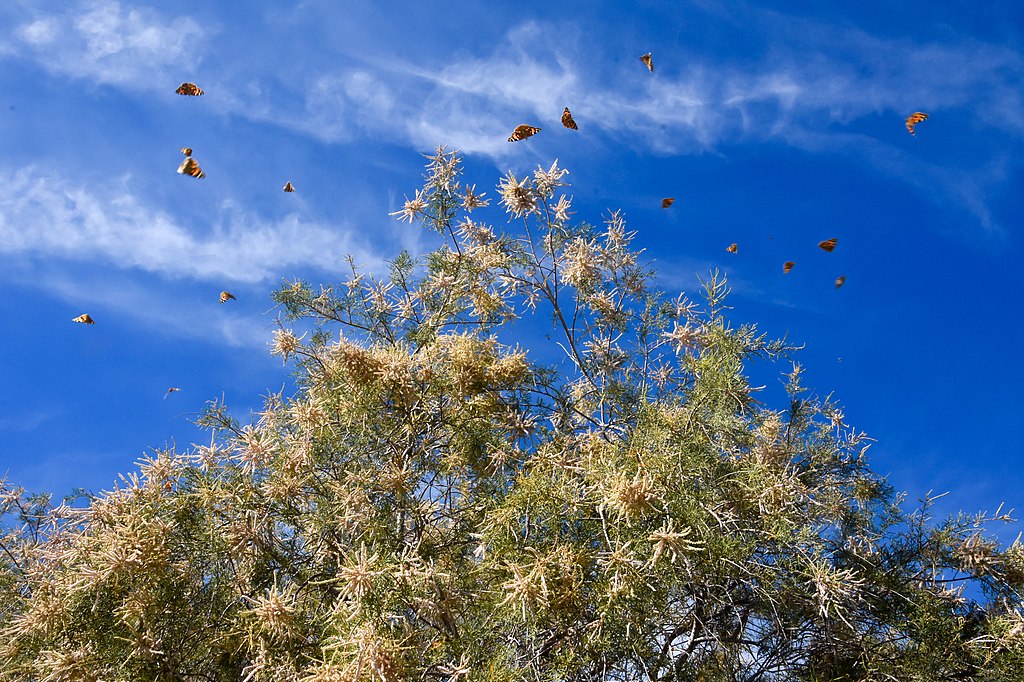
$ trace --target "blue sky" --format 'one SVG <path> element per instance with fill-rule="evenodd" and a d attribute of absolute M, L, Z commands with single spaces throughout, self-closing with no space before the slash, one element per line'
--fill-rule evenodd
<path fill-rule="evenodd" d="M 733 284 L 733 318 L 802 344 L 808 385 L 842 403 L 847 421 L 875 438 L 873 466 L 911 495 L 950 490 L 943 509 L 1024 508 L 1022 242 L 1024 199 L 1024 10 L 1019 3 L 638 2 L 488 4 L 473 2 L 144 2 L 7 0 L 0 8 L 0 320 L 0 474 L 32 490 L 102 489 L 149 449 L 204 439 L 188 422 L 209 399 L 222 397 L 243 420 L 270 393 L 289 385 L 289 370 L 266 351 L 276 316 L 269 294 L 284 279 L 340 281 L 346 253 L 373 271 L 403 248 L 424 254 L 434 237 L 388 216 L 419 183 L 423 153 L 441 144 L 463 151 L 470 181 L 489 194 L 507 169 L 521 176 L 555 159 L 569 169 L 577 217 L 596 223 L 611 209 L 621 209 L 667 290 L 696 293 L 697 277 L 721 267 Z M 779 367 L 754 367 L 751 374 L 781 408 Z M 187 145 L 209 176 L 200 182 L 174 173 Z M 505 141 L 517 123 L 539 125 L 544 131 L 523 143 Z M 173 94 L 182 81 L 198 82 L 207 95 L 190 99 Z M 913 110 L 931 114 L 911 138 L 902 122 Z M 558 124 L 563 106 L 570 106 L 581 130 L 574 134 Z M 85 311 L 98 321 L 91 328 L 69 321 Z M 831 236 L 840 242 L 830 255 L 815 246 Z M 222 288 L 239 297 L 226 306 L 216 302 Z M 637 58 L 652 51 L 653 75 Z M 672 209 L 660 209 L 662 196 L 677 197 Z M 496 204 L 484 218 L 505 221 Z M 839 273 L 849 277 L 842 290 L 831 285 Z M 280 192 L 286 179 L 299 191 Z"/>

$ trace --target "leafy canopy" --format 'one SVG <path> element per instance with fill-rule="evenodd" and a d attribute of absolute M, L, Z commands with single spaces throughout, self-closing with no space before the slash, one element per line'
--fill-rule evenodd
<path fill-rule="evenodd" d="M 1024 547 L 1000 548 L 984 528 L 1005 514 L 932 520 L 929 499 L 911 510 L 866 464 L 867 437 L 844 424 L 839 407 L 804 390 L 799 364 L 787 370 L 789 404 L 775 410 L 758 400 L 744 367 L 791 358 L 796 349 L 728 322 L 725 278 L 714 272 L 704 284 L 701 304 L 655 292 L 620 212 L 609 215 L 600 228 L 574 219 L 558 163 L 520 179 L 509 172 L 497 188 L 508 219 L 502 228 L 476 220 L 490 201 L 463 180 L 459 157 L 442 149 L 429 157 L 424 183 L 395 215 L 438 233 L 443 244 L 420 261 L 401 253 L 383 280 L 357 270 L 333 287 L 288 282 L 273 295 L 285 313 L 272 347 L 297 373 L 294 395 L 271 395 L 252 423 L 242 424 L 216 401 L 198 421 L 212 431 L 211 445 L 154 453 L 110 491 L 58 504 L 5 484 L 0 503 L 8 522 L 0 544 L 0 680 L 426 680 L 870 680 L 1014 679 L 1024 664 Z M 522 345 L 539 329 L 552 340 L 534 343 L 534 360 Z"/>

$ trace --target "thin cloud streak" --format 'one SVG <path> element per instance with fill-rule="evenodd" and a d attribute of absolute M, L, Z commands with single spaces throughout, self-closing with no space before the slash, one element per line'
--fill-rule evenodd
<path fill-rule="evenodd" d="M 228 207 L 225 218 L 202 235 L 193 227 L 183 225 L 167 212 L 144 205 L 131 191 L 129 178 L 110 183 L 115 187 L 102 193 L 74 184 L 59 175 L 32 166 L 15 172 L 0 169 L 0 252 L 8 255 L 43 256 L 91 262 L 98 259 L 122 268 L 135 268 L 167 276 L 222 282 L 260 283 L 298 267 L 332 270 L 351 252 L 359 262 L 378 266 L 381 261 L 351 239 L 348 233 L 313 223 L 306 223 L 294 214 L 274 223 L 235 207 Z"/>
<path fill-rule="evenodd" d="M 506 167 L 536 147 L 512 147 L 504 140 L 513 125 L 524 122 L 557 129 L 557 113 L 569 103 L 585 129 L 600 129 L 608 139 L 662 155 L 712 153 L 734 143 L 780 142 L 808 152 L 841 154 L 914 185 L 940 205 L 957 204 L 987 229 L 999 231 L 991 217 L 987 191 L 1013 174 L 1007 172 L 1006 147 L 1018 147 L 1024 124 L 1020 77 L 1024 70 L 1024 56 L 1010 49 L 966 39 L 947 46 L 877 38 L 857 30 L 793 20 L 791 52 L 770 55 L 759 68 L 690 60 L 684 77 L 647 78 L 638 63 L 635 74 L 621 68 L 589 72 L 571 58 L 574 32 L 530 23 L 514 28 L 489 57 L 462 60 L 435 71 L 392 60 L 376 80 L 373 98 L 358 97 L 351 85 L 336 86 L 333 98 L 307 97 L 306 106 L 315 128 L 333 135 L 332 116 L 354 121 L 363 134 L 401 136 L 420 150 L 443 142 L 470 154 L 481 154 Z M 902 139 L 904 114 L 919 109 L 933 111 L 967 109 L 980 126 L 993 128 L 993 145 L 972 150 L 974 174 L 955 168 L 910 158 L 889 140 Z M 880 114 L 892 117 L 892 137 L 881 140 L 859 131 L 859 120 Z M 365 81 L 365 70 L 358 75 L 337 73 L 331 82 L 345 85 L 350 78 Z"/>
<path fill-rule="evenodd" d="M 235 312 L 231 306 L 220 305 L 217 301 L 218 288 L 211 287 L 205 303 L 196 303 L 195 296 L 177 288 L 145 283 L 124 273 L 71 270 L 52 266 L 20 267 L 6 273 L 8 279 L 24 287 L 46 292 L 50 296 L 68 303 L 71 310 L 88 309 L 99 324 L 108 324 L 113 320 L 163 337 L 167 336 L 266 352 L 276 322 L 269 315 L 256 319 L 249 314 Z M 268 310 L 272 305 L 266 297 Z"/>
<path fill-rule="evenodd" d="M 983 125 L 1024 132 L 1023 55 L 1009 48 L 966 39 L 952 44 L 916 44 L 908 40 L 878 38 L 862 31 L 769 12 L 773 28 L 784 36 L 789 49 L 768 54 L 757 66 L 718 64 L 687 56 L 685 76 L 647 75 L 639 63 L 608 68 L 599 63 L 580 64 L 580 28 L 570 23 L 551 26 L 528 21 L 512 28 L 490 56 L 464 59 L 435 68 L 403 62 L 400 57 L 330 71 L 310 72 L 293 97 L 280 91 L 292 83 L 285 75 L 272 87 L 253 82 L 213 82 L 221 112 L 281 126 L 332 142 L 387 133 L 422 149 L 447 141 L 466 152 L 504 158 L 509 152 L 504 133 L 529 115 L 538 123 L 553 121 L 568 102 L 584 116 L 588 126 L 662 154 L 701 153 L 742 138 L 755 141 L 784 138 L 793 128 L 822 130 L 828 122 L 848 124 L 865 115 L 892 112 L 899 118 L 911 109 L 973 107 Z M 95 2 L 61 15 L 43 15 L 20 26 L 3 51 L 33 58 L 50 70 L 81 78 L 149 90 L 171 66 L 176 73 L 186 52 L 191 64 L 204 61 L 207 31 L 191 17 L 165 18 L 155 12 Z"/>
<path fill-rule="evenodd" d="M 13 38 L 0 43 L 0 53 L 26 57 L 34 60 L 52 73 L 87 79 L 99 83 L 151 90 L 162 87 L 161 78 L 180 71 L 182 63 L 196 65 L 201 56 L 197 47 L 203 44 L 209 32 L 188 15 L 169 19 L 148 8 L 138 9 L 122 6 L 117 2 L 96 1 L 80 4 L 74 9 L 58 14 L 39 14 L 13 31 Z"/>
<path fill-rule="evenodd" d="M 375 139 L 399 141 L 422 151 L 440 143 L 489 158 L 504 169 L 543 148 L 545 137 L 558 132 L 558 114 L 569 103 L 584 129 L 601 131 L 605 140 L 662 155 L 709 153 L 735 143 L 780 142 L 813 153 L 838 153 L 922 187 L 922 177 L 936 180 L 923 188 L 939 205 L 958 202 L 986 228 L 995 230 L 986 198 L 993 184 L 1009 178 L 1007 150 L 1019 148 L 1024 125 L 1024 55 L 1010 48 L 963 37 L 943 44 L 877 37 L 858 29 L 749 8 L 780 36 L 773 51 L 755 64 L 714 63 L 676 51 L 672 58 L 686 63 L 684 75 L 647 74 L 640 63 L 602 64 L 600 56 L 584 65 L 580 60 L 581 29 L 568 22 L 550 26 L 528 21 L 512 28 L 490 54 L 436 66 L 402 62 L 401 57 L 326 71 L 310 68 L 305 79 L 294 84 L 283 72 L 275 83 L 235 82 L 235 78 L 211 68 L 214 109 L 332 142 Z M 67 14 L 38 16 L 20 27 L 6 47 L 64 74 L 151 90 L 155 72 L 167 74 L 186 48 L 193 62 L 203 60 L 205 32 L 191 17 L 166 18 L 154 12 L 93 3 Z M 896 146 L 860 132 L 859 120 L 880 114 L 892 117 L 893 140 L 901 136 L 903 115 L 918 108 L 934 114 L 967 109 L 978 127 L 993 129 L 993 144 L 972 150 L 971 166 L 981 171 L 980 178 L 940 166 L 902 160 Z M 548 128 L 537 141 L 511 146 L 505 139 L 513 126 L 524 122 Z M 73 40 L 56 39 L 69 30 Z M 867 144 L 850 144 L 857 137 Z"/>
<path fill-rule="evenodd" d="M 46 422 L 60 415 L 60 412 L 55 410 L 38 410 L 34 411 L 25 411 L 11 415 L 0 417 L 0 431 L 13 432 L 29 432 L 34 430 Z"/>

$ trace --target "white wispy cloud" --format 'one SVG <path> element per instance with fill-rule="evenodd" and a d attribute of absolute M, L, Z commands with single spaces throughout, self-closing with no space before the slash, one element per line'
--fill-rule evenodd
<path fill-rule="evenodd" d="M 771 49 L 755 63 L 688 53 L 684 47 L 656 51 L 656 63 L 669 66 L 649 75 L 637 59 L 613 59 L 611 51 L 584 50 L 586 30 L 570 21 L 550 25 L 529 21 L 516 25 L 488 53 L 429 63 L 404 61 L 402 46 L 395 46 L 392 58 L 360 61 L 354 57 L 331 69 L 318 62 L 269 66 L 280 70 L 256 75 L 210 67 L 211 106 L 220 112 L 299 132 L 322 141 L 387 140 L 422 150 L 443 144 L 488 157 L 504 169 L 524 154 L 537 154 L 545 136 L 558 133 L 560 108 L 569 104 L 584 131 L 597 131 L 597 140 L 663 155 L 719 152 L 736 143 L 778 142 L 813 153 L 838 153 L 916 185 L 939 203 L 957 203 L 991 229 L 986 189 L 1012 176 L 1007 148 L 1019 149 L 1024 126 L 1024 55 L 1013 48 L 953 35 L 941 43 L 875 36 L 859 29 L 747 7 L 744 11 L 772 31 Z M 202 59 L 208 31 L 192 18 L 112 3 L 84 3 L 59 15 L 39 15 L 19 26 L 5 46 L 58 72 L 133 87 L 152 88 L 156 75 Z M 908 158 L 899 148 L 903 117 L 913 110 L 927 110 L 937 118 L 948 112 L 993 135 L 991 145 L 980 145 L 952 164 Z M 537 140 L 511 145 L 504 139 L 519 122 L 547 128 Z M 864 132 L 859 123 L 879 114 L 892 118 L 892 137 L 881 139 Z M 272 42 L 271 36 L 255 34 L 247 43 L 257 49 Z M 159 87 L 175 80 L 167 73 Z"/>
<path fill-rule="evenodd" d="M 0 418 L 0 431 L 15 432 L 28 432 L 34 430 L 46 422 L 59 415 L 59 411 L 52 409 L 46 409 L 42 410 L 27 410 L 6 415 Z"/>
<path fill-rule="evenodd" d="M 57 174 L 33 166 L 13 171 L 0 168 L 0 252 L 9 256 L 42 256 L 92 262 L 99 261 L 121 268 L 136 268 L 165 276 L 223 282 L 257 283 L 299 268 L 335 269 L 349 253 L 360 263 L 379 266 L 381 260 L 351 236 L 352 231 L 304 221 L 294 213 L 275 223 L 228 203 L 210 225 L 186 225 L 164 210 L 149 206 L 132 192 L 130 177 L 124 177 L 97 190 L 77 184 Z"/>
<path fill-rule="evenodd" d="M 198 49 L 209 33 L 197 20 L 187 16 L 169 17 L 153 9 L 112 1 L 95 0 L 79 3 L 58 13 L 37 13 L 34 17 L 16 27 L 8 39 L 0 42 L 0 52 L 31 58 L 53 73 L 72 77 L 85 78 L 98 83 L 137 87 L 148 89 L 162 87 L 162 75 L 180 71 L 182 63 L 194 68 L 201 59 L 201 53 Z"/>
<path fill-rule="evenodd" d="M 584 39 L 580 27 L 544 25 L 530 22 L 514 27 L 489 55 L 467 57 L 442 65 L 410 64 L 396 57 L 377 66 L 363 65 L 320 74 L 306 85 L 303 115 L 270 113 L 280 123 L 330 140 L 386 135 L 422 149 L 444 141 L 468 153 L 488 155 L 501 164 L 527 146 L 512 147 L 504 139 L 514 126 L 524 122 L 557 129 L 562 106 L 570 105 L 584 130 L 599 130 L 606 139 L 657 154 L 707 153 L 738 142 L 776 141 L 819 152 L 803 143 L 816 135 L 855 126 L 860 119 L 880 114 L 892 117 L 893 138 L 903 135 L 902 119 L 913 110 L 957 110 L 994 134 L 1018 136 L 1024 129 L 1024 104 L 1019 74 L 1024 70 L 1024 56 L 1010 48 L 965 38 L 942 44 L 876 37 L 854 28 L 840 28 L 776 15 L 772 20 L 784 26 L 787 48 L 776 48 L 755 66 L 678 53 L 686 68 L 648 74 L 639 63 L 585 63 L 577 46 Z"/>
<path fill-rule="evenodd" d="M 967 108 L 981 125 L 1024 132 L 1023 54 L 1013 48 L 955 36 L 942 43 L 878 37 L 856 28 L 748 8 L 778 36 L 770 53 L 753 65 L 672 50 L 672 57 L 686 66 L 648 74 L 638 60 L 608 62 L 611 54 L 579 49 L 586 40 L 584 28 L 566 21 L 555 25 L 530 21 L 514 26 L 490 53 L 430 64 L 403 62 L 401 45 L 390 58 L 326 69 L 319 63 L 279 65 L 280 72 L 244 76 L 210 65 L 209 71 L 218 90 L 217 106 L 224 112 L 272 123 L 331 142 L 367 136 L 401 139 L 421 149 L 446 141 L 467 152 L 505 158 L 511 149 L 503 137 L 520 122 L 557 125 L 562 106 L 570 103 L 584 126 L 663 154 L 703 152 L 738 140 L 786 139 L 794 129 L 823 130 L 834 121 L 844 126 L 868 114 L 892 113 L 897 121 L 912 110 Z M 34 59 L 53 71 L 119 85 L 152 87 L 162 73 L 202 62 L 210 30 L 189 16 L 170 17 L 151 9 L 122 6 L 119 2 L 87 2 L 59 14 L 41 14 L 17 27 L 3 47 Z M 258 34 L 246 42 L 257 50 L 273 40 Z"/>
<path fill-rule="evenodd" d="M 234 303 L 224 306 L 216 302 L 220 287 L 211 287 L 204 302 L 199 302 L 188 292 L 156 282 L 149 282 L 119 272 L 78 270 L 72 272 L 48 265 L 34 267 L 30 275 L 27 269 L 11 273 L 25 285 L 30 277 L 36 288 L 45 289 L 49 295 L 66 302 L 76 311 L 89 311 L 98 324 L 109 324 L 111 320 L 130 320 L 133 327 L 164 337 L 174 337 L 266 352 L 275 324 L 271 315 L 253 316 L 249 313 L 233 310 Z M 268 312 L 272 305 L 267 294 L 260 292 L 266 301 Z M 240 291 L 236 291 L 242 299 L 247 298 Z"/>

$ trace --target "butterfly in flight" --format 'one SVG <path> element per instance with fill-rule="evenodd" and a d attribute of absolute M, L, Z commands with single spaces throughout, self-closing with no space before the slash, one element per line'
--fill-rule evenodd
<path fill-rule="evenodd" d="M 175 92 L 180 95 L 189 96 L 200 96 L 204 94 L 204 91 L 194 83 L 184 82 L 177 88 Z"/>
<path fill-rule="evenodd" d="M 509 142 L 517 142 L 532 136 L 541 131 L 541 128 L 523 124 L 517 126 L 514 130 L 512 134 L 508 139 Z"/>
<path fill-rule="evenodd" d="M 784 274 L 788 274 L 793 268 L 795 264 L 793 261 L 786 261 L 783 266 L 783 270 Z"/>
<path fill-rule="evenodd" d="M 219 301 L 221 304 L 225 303 L 229 300 L 237 300 L 234 295 L 227 291 L 223 291 L 220 293 L 220 297 Z"/>
<path fill-rule="evenodd" d="M 654 69 L 653 66 L 652 53 L 648 52 L 639 58 L 644 64 L 647 67 L 649 71 L 653 73 Z"/>
<path fill-rule="evenodd" d="M 199 179 L 206 177 L 206 175 L 202 170 L 197 162 L 193 158 L 189 156 L 182 163 L 176 171 L 180 174 L 184 174 Z"/>
<path fill-rule="evenodd" d="M 183 147 L 179 150 L 187 157 L 191 157 L 193 149 L 189 147 Z"/>
<path fill-rule="evenodd" d="M 828 252 L 832 252 L 837 244 L 837 238 L 833 238 L 819 242 L 818 247 Z"/>
<path fill-rule="evenodd" d="M 738 251 L 738 243 L 732 243 L 731 245 L 727 247 L 726 251 L 730 253 L 737 253 Z"/>
<path fill-rule="evenodd" d="M 295 192 L 295 188 L 294 187 L 290 181 L 289 180 L 283 188 L 283 192 Z"/>
<path fill-rule="evenodd" d="M 670 197 L 662 199 L 661 206 L 663 209 L 668 208 L 674 203 L 675 199 L 676 198 Z"/>
<path fill-rule="evenodd" d="M 840 275 L 842 276 L 837 277 L 835 281 L 835 286 L 838 290 L 838 288 L 842 287 L 846 280 L 846 276 L 844 275 Z"/>
<path fill-rule="evenodd" d="M 96 324 L 92 317 L 86 313 L 72 319 L 72 321 L 77 323 L 92 324 Z"/>
<path fill-rule="evenodd" d="M 915 112 L 907 117 L 905 122 L 907 130 L 912 135 L 916 137 L 915 128 L 918 123 L 922 122 L 928 118 L 928 114 L 923 112 Z"/>
<path fill-rule="evenodd" d="M 574 130 L 578 130 L 578 127 L 572 116 L 568 107 L 565 107 L 561 117 L 561 121 L 564 127 Z"/>
<path fill-rule="evenodd" d="M 169 395 L 174 392 L 180 391 L 181 389 L 177 387 L 170 387 L 166 392 L 163 397 L 163 399 L 166 399 L 168 395 Z"/>

